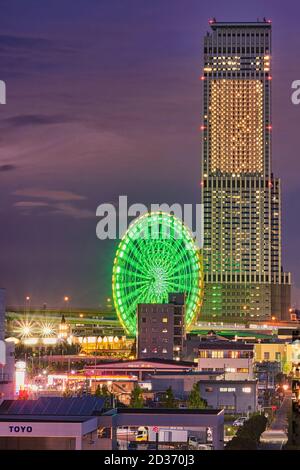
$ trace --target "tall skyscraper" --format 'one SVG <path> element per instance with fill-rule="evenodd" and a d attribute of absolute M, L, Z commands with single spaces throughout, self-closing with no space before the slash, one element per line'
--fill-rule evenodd
<path fill-rule="evenodd" d="M 219 23 L 215 19 L 210 21 L 211 31 L 207 33 L 204 40 L 203 105 L 202 190 L 202 202 L 204 206 L 204 249 L 205 295 L 201 318 L 229 320 L 280 318 L 288 318 L 290 305 L 290 273 L 284 273 L 281 264 L 281 197 L 280 180 L 273 177 L 271 155 L 272 114 L 271 109 L 271 23 L 266 20 L 249 23 Z"/>

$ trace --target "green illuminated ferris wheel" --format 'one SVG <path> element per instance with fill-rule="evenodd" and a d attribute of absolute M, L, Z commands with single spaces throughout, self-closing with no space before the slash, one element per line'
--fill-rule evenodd
<path fill-rule="evenodd" d="M 203 295 L 203 273 L 201 255 L 190 230 L 175 216 L 164 212 L 153 212 L 144 214 L 132 223 L 119 244 L 114 262 L 112 283 L 115 308 L 120 321 L 128 334 L 136 335 L 136 312 L 138 303 L 168 303 L 168 293 L 186 293 L 185 326 L 187 331 L 199 312 Z"/>

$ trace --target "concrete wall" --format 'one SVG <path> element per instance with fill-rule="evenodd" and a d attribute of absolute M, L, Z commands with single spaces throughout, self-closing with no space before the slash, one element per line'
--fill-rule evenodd
<path fill-rule="evenodd" d="M 44 437 L 0 437 L 0 450 L 75 450 L 75 446 L 76 442 L 75 438 L 66 438 Z"/>

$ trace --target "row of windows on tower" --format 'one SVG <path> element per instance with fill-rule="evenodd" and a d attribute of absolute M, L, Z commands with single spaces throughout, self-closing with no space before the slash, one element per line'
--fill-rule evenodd
<path fill-rule="evenodd" d="M 269 32 L 255 33 L 254 32 L 250 33 L 251 32 L 246 33 L 242 32 L 244 33 L 236 32 L 238 33 L 232 32 L 226 32 L 221 33 L 218 33 L 218 37 L 228 38 L 241 37 L 261 37 L 262 39 L 267 38 L 269 38 Z"/>
<path fill-rule="evenodd" d="M 208 276 L 210 281 L 217 282 L 258 282 L 256 283 L 264 282 L 268 282 L 274 279 L 267 274 L 261 274 L 263 275 L 255 274 L 231 274 L 233 275 L 219 274 L 215 273 Z M 253 289 L 257 286 L 251 286 Z M 236 295 L 240 292 L 236 291 Z M 242 289 L 244 289 L 244 286 L 241 286 Z M 230 278 L 227 277 L 229 276 Z"/>
<path fill-rule="evenodd" d="M 226 189 L 235 188 L 262 188 L 270 188 L 270 180 L 254 179 L 225 179 L 227 180 L 221 179 L 209 179 L 204 181 L 204 187 L 213 188 L 228 188 Z"/>
<path fill-rule="evenodd" d="M 262 54 L 269 53 L 269 52 L 268 48 L 264 47 L 265 46 L 257 47 L 249 47 L 251 46 L 243 47 L 229 47 L 231 46 L 223 47 L 209 47 L 205 46 L 204 49 L 204 54 L 229 54 L 233 53 L 250 54 Z"/>
<path fill-rule="evenodd" d="M 245 68 L 243 72 L 239 71 L 237 72 L 231 71 L 229 71 L 225 69 L 226 70 L 221 70 L 210 72 L 206 72 L 204 73 L 205 77 L 209 76 L 211 79 L 220 78 L 234 78 L 232 79 L 238 78 L 242 78 L 244 79 L 249 78 L 253 79 L 258 76 L 258 74 L 262 77 L 267 77 L 269 76 L 269 72 L 265 72 L 264 70 L 254 71 L 244 71 L 248 69 L 246 69 Z"/>

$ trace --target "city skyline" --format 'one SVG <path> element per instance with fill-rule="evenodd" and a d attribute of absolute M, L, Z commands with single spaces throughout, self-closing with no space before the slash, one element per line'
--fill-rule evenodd
<path fill-rule="evenodd" d="M 218 1 L 208 6 L 192 1 L 188 10 L 180 2 L 174 1 L 171 9 L 166 5 L 148 5 L 142 2 L 120 3 L 111 7 L 108 2 L 102 2 L 101 8 L 92 0 L 88 11 L 81 1 L 71 8 L 68 0 L 63 7 L 40 10 L 37 1 L 29 1 L 27 17 L 19 0 L 3 6 L 2 27 L 3 66 L 0 79 L 7 83 L 7 104 L 1 107 L 1 210 L 5 228 L 0 234 L 1 251 L 0 278 L 10 304 L 22 304 L 29 294 L 33 304 L 61 305 L 66 294 L 73 306 L 99 306 L 111 292 L 111 271 L 117 243 L 97 241 L 95 232 L 97 220 L 95 213 L 97 205 L 104 202 L 115 202 L 120 194 L 127 194 L 132 202 L 167 202 L 198 203 L 200 198 L 201 110 L 202 37 L 209 28 L 208 19 L 215 16 L 220 20 L 254 21 L 265 16 L 273 21 L 273 151 L 274 173 L 282 178 L 283 208 L 283 263 L 293 274 L 293 299 L 300 304 L 300 280 L 297 232 L 300 228 L 296 217 L 299 194 L 297 175 L 297 121 L 300 109 L 291 102 L 291 82 L 299 77 L 294 58 L 300 45 L 300 40 L 294 33 L 295 18 L 268 2 L 254 2 L 246 8 L 235 2 L 225 7 Z M 17 9 L 21 13 L 19 22 L 13 14 Z"/>

